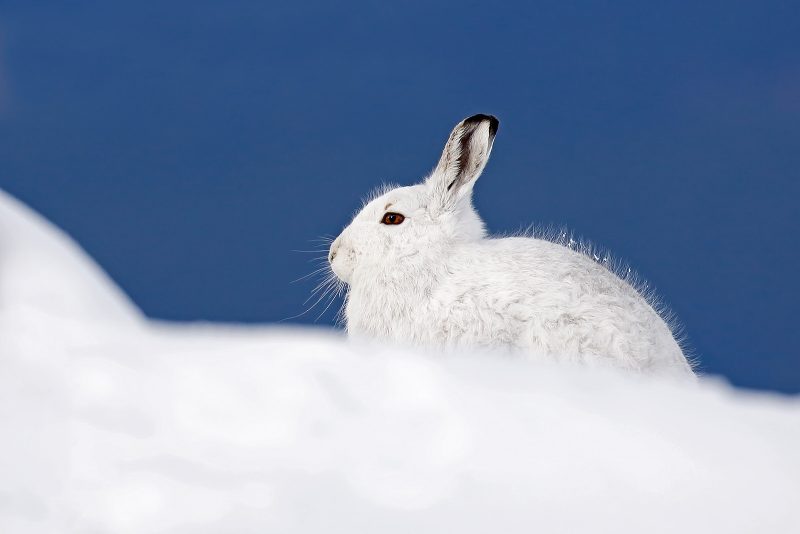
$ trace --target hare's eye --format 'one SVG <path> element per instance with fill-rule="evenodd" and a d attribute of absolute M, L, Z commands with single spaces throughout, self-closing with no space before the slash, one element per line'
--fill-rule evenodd
<path fill-rule="evenodd" d="M 384 215 L 381 221 L 382 224 L 391 225 L 396 225 L 400 224 L 404 221 L 405 217 L 401 214 L 393 212 L 388 212 L 384 214 Z"/>

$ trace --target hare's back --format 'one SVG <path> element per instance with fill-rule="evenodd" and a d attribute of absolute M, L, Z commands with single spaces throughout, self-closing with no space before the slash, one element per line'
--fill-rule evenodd
<path fill-rule="evenodd" d="M 509 237 L 483 240 L 465 245 L 460 251 L 462 265 L 474 265 L 475 271 L 493 275 L 499 280 L 513 280 L 524 287 L 532 284 L 543 289 L 551 285 L 556 289 L 583 286 L 597 291 L 610 292 L 621 292 L 626 295 L 639 294 L 635 289 L 612 270 L 609 265 L 582 252 L 561 244 L 542 239 L 522 237 Z"/>
<path fill-rule="evenodd" d="M 640 369 L 666 366 L 690 374 L 690 369 L 669 326 L 649 300 L 634 287 L 601 263 L 582 253 L 556 243 L 534 238 L 513 237 L 479 241 L 460 247 L 447 267 L 451 275 L 440 295 L 449 295 L 447 306 L 449 317 L 466 322 L 469 317 L 484 317 L 493 322 L 485 331 L 504 332 L 508 337 L 507 342 L 519 346 L 532 345 L 553 353 L 576 352 L 584 357 L 615 360 L 618 365 Z"/>

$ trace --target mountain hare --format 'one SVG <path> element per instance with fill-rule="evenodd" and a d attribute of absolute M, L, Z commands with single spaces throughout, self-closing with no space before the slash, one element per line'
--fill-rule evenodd
<path fill-rule="evenodd" d="M 393 189 L 368 202 L 331 245 L 328 258 L 334 274 L 349 286 L 345 311 L 347 333 L 354 336 L 443 349 L 471 347 L 508 350 L 554 360 L 610 365 L 635 371 L 695 376 L 668 324 L 635 287 L 585 253 L 553 241 L 529 237 L 488 238 L 483 223 L 471 203 L 473 187 L 487 163 L 499 123 L 495 117 L 481 114 L 466 118 L 455 127 L 433 172 L 421 184 Z"/>

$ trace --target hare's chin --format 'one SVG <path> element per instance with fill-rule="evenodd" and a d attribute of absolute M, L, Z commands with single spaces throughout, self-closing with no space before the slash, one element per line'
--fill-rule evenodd
<path fill-rule="evenodd" d="M 352 275 L 353 270 L 351 266 L 347 265 L 345 261 L 338 261 L 335 258 L 330 264 L 331 268 L 333 272 L 341 281 L 349 284 L 350 279 Z"/>

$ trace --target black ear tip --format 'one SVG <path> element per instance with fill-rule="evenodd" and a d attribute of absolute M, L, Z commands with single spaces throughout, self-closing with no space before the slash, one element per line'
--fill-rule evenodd
<path fill-rule="evenodd" d="M 492 115 L 482 114 L 476 114 L 462 121 L 466 124 L 474 124 L 476 125 L 482 122 L 487 121 L 489 122 L 489 126 L 490 136 L 494 137 L 499 127 L 499 121 L 496 117 Z"/>

